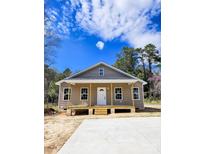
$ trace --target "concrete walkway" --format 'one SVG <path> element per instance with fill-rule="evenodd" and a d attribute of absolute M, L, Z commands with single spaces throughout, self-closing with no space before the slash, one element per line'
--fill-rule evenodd
<path fill-rule="evenodd" d="M 71 137 L 64 145 L 58 153 L 59 154 L 160 154 L 160 128 L 161 126 L 160 121 L 160 117 L 137 117 L 135 118 L 129 118 L 107 119 L 99 119 L 85 120 L 79 127 Z"/>

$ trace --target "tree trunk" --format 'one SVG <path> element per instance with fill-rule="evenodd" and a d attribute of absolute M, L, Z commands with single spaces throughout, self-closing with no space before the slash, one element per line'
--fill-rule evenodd
<path fill-rule="evenodd" d="M 147 78 L 146 71 L 144 60 L 142 59 L 143 69 L 144 75 L 144 79 L 146 82 Z"/>
<path fill-rule="evenodd" d="M 149 79 L 152 75 L 152 66 L 151 59 L 148 59 L 148 63 L 149 71 L 148 77 Z M 148 96 L 150 99 L 151 95 L 151 83 L 152 82 L 148 81 L 148 88 L 149 92 Z"/>
<path fill-rule="evenodd" d="M 152 64 L 150 59 L 148 59 L 149 71 L 149 77 L 151 77 L 152 73 Z"/>

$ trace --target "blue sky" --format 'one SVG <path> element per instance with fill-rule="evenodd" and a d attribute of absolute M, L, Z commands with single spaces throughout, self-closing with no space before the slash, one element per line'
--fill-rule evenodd
<path fill-rule="evenodd" d="M 57 0 L 49 1 L 45 0 L 45 10 L 49 15 L 49 22 L 44 24 L 48 30 L 54 31 L 55 35 L 58 35 L 62 40 L 56 50 L 56 57 L 55 62 L 52 66 L 61 72 L 67 68 L 70 68 L 73 72 L 81 70 L 98 62 L 103 61 L 109 64 L 113 64 L 116 59 L 116 55 L 124 46 L 135 47 L 142 47 L 149 43 L 154 43 L 160 50 L 161 21 L 160 0 L 119 0 L 103 0 L 99 1 L 77 0 L 72 1 L 66 0 Z"/>

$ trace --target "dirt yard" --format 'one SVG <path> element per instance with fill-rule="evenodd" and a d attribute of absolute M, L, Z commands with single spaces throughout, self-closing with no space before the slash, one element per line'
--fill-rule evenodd
<path fill-rule="evenodd" d="M 145 105 L 145 110 L 143 111 L 138 112 L 134 113 L 120 113 L 105 115 L 86 115 L 70 116 L 66 116 L 65 113 L 60 114 L 51 116 L 45 116 L 44 119 L 44 146 L 45 154 L 56 154 L 57 152 L 63 145 L 81 123 L 84 119 L 90 119 L 109 118 L 113 118 L 132 117 L 141 117 L 160 116 L 161 114 L 161 106 L 158 104 L 148 104 L 150 105 Z"/>

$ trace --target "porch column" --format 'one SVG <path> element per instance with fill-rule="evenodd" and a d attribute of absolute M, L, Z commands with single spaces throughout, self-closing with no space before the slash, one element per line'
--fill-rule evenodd
<path fill-rule="evenodd" d="M 110 86 L 111 96 L 111 106 L 113 106 L 113 99 L 112 86 L 112 82 Z"/>
<path fill-rule="evenodd" d="M 61 85 L 60 83 L 59 87 L 58 100 L 58 107 L 60 110 L 60 106 L 61 94 L 60 96 L 61 90 Z"/>
<path fill-rule="evenodd" d="M 91 92 L 92 94 L 91 87 L 91 82 L 90 85 L 90 92 L 89 90 L 90 95 L 90 99 L 88 100 L 90 100 L 89 105 L 91 108 Z"/>
<path fill-rule="evenodd" d="M 142 98 L 143 110 L 144 108 L 144 85 L 142 83 Z M 141 95 L 140 91 L 139 94 L 140 95 Z"/>
<path fill-rule="evenodd" d="M 132 84 L 131 91 L 131 95 L 133 107 L 135 107 L 134 103 L 133 92 L 133 82 Z"/>
<path fill-rule="evenodd" d="M 113 106 L 113 95 L 112 82 L 110 86 L 111 86 L 110 88 L 111 90 L 110 89 L 111 93 L 111 106 Z M 114 114 L 115 112 L 115 108 L 111 107 L 111 114 Z"/>

